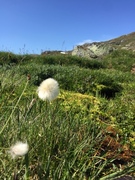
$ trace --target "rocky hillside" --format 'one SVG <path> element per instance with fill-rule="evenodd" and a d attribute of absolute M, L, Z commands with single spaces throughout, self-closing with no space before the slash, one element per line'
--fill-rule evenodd
<path fill-rule="evenodd" d="M 91 59 L 96 58 L 98 58 L 108 54 L 113 51 L 117 49 L 125 49 L 135 51 L 135 32 L 129 34 L 121 36 L 117 38 L 102 42 L 98 42 L 88 43 L 81 45 L 76 46 L 73 50 L 72 53 L 72 55 L 82 56 L 83 57 L 87 57 Z"/>

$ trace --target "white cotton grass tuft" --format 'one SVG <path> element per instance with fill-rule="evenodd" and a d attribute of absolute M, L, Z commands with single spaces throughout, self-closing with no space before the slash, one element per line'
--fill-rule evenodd
<path fill-rule="evenodd" d="M 9 151 L 8 151 L 12 157 L 13 159 L 19 156 L 23 156 L 28 153 L 29 147 L 27 143 L 19 142 L 18 141 L 15 145 L 11 146 Z"/>
<path fill-rule="evenodd" d="M 37 90 L 37 91 L 39 98 L 45 101 L 46 100 L 51 101 L 55 99 L 56 99 L 57 95 L 58 97 L 59 91 L 59 86 L 57 81 L 52 78 L 47 78 L 49 79 L 44 80 L 40 85 Z"/>

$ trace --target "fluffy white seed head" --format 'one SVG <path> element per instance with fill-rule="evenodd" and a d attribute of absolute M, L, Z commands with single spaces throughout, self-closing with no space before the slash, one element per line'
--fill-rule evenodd
<path fill-rule="evenodd" d="M 45 100 L 51 101 L 53 100 L 58 96 L 59 92 L 59 86 L 57 81 L 52 78 L 47 78 L 49 79 L 44 80 L 40 85 L 37 90 L 38 95 L 40 99 Z"/>
<path fill-rule="evenodd" d="M 19 156 L 24 156 L 26 153 L 27 155 L 27 153 L 29 149 L 29 147 L 27 143 L 17 142 L 16 144 L 10 147 L 9 153 L 11 154 L 12 158 L 15 158 Z"/>

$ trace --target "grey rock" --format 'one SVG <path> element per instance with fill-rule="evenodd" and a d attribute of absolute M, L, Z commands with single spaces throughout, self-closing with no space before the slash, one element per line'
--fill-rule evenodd
<path fill-rule="evenodd" d="M 76 46 L 72 51 L 72 55 L 74 55 L 82 57 L 86 57 L 92 59 L 98 58 L 108 54 L 115 50 L 119 49 L 123 49 L 135 51 L 135 32 L 129 34 L 121 36 L 117 38 L 102 42 L 84 43 L 86 44 Z"/>
<path fill-rule="evenodd" d="M 94 59 L 104 55 L 106 55 L 113 51 L 115 49 L 110 45 L 108 44 L 107 46 L 105 43 L 101 42 L 98 43 L 93 43 L 81 45 L 75 47 L 72 52 L 72 55 L 76 55 L 82 57 L 86 57 L 92 59 Z"/>

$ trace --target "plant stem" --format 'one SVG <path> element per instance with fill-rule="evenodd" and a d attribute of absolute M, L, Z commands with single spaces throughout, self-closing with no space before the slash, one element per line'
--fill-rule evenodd
<path fill-rule="evenodd" d="M 112 180 L 114 179 L 114 178 L 123 176 L 127 174 L 128 172 L 128 174 L 134 172 L 135 170 L 134 166 L 135 168 L 135 164 L 131 166 L 126 168 L 122 171 L 118 171 L 114 173 L 108 175 L 104 177 L 100 178 L 100 180 L 109 180 L 107 179 Z M 133 169 L 132 170 L 132 168 L 133 168 Z"/>
<path fill-rule="evenodd" d="M 28 84 L 28 79 L 23 90 L 20 96 L 13 109 L 11 113 L 3 127 L 1 131 L 0 132 L 0 136 L 4 130 L 9 122 L 15 110 L 23 95 L 25 91 Z"/>
<path fill-rule="evenodd" d="M 29 180 L 29 161 L 28 152 L 25 156 L 25 171 L 24 180 Z"/>

